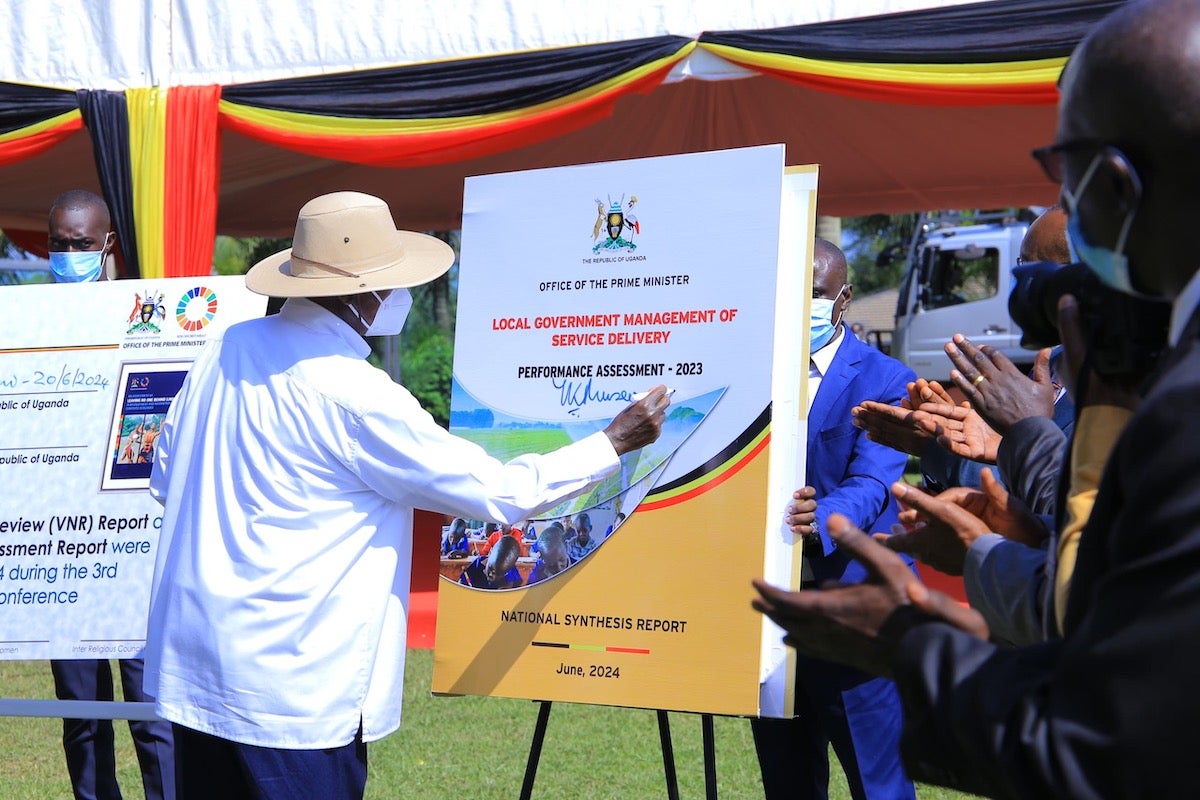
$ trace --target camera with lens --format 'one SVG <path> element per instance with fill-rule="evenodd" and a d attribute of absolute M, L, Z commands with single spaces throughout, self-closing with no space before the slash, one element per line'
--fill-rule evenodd
<path fill-rule="evenodd" d="M 1061 337 L 1057 327 L 1057 304 L 1062 296 L 1069 294 L 1076 298 L 1088 352 L 1089 365 L 1102 377 L 1120 382 L 1131 382 L 1143 379 L 1167 345 L 1171 305 L 1166 302 L 1138 298 L 1114 290 L 1105 285 L 1082 263 L 1062 265 L 1050 261 L 1018 265 L 1013 271 L 1014 281 L 1008 304 L 1010 316 L 1022 329 L 1021 347 L 1034 350 L 1061 344 Z"/>

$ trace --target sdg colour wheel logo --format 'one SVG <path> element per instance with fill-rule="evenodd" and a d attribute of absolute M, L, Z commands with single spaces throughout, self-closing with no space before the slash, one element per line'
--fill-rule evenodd
<path fill-rule="evenodd" d="M 182 295 L 176 309 L 177 322 L 182 329 L 191 332 L 199 331 L 208 325 L 214 317 L 218 306 L 217 295 L 211 290 L 202 286 L 192 288 Z"/>

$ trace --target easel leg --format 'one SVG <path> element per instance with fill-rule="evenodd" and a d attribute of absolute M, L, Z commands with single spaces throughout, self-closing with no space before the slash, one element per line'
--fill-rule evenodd
<path fill-rule="evenodd" d="M 717 800 L 716 766 L 715 759 L 715 744 L 713 716 L 709 714 L 701 714 L 702 726 L 703 748 L 706 794 L 707 800 Z"/>
<path fill-rule="evenodd" d="M 668 716 L 666 710 L 657 710 L 658 722 L 667 790 L 668 800 L 679 800 L 679 793 Z"/>
<path fill-rule="evenodd" d="M 526 770 L 519 800 L 530 800 L 535 779 L 551 707 L 551 701 L 541 701 L 538 716 L 527 762 Z"/>
<path fill-rule="evenodd" d="M 552 705 L 550 701 L 540 701 L 540 705 L 519 800 L 530 800 Z M 657 714 L 668 800 L 680 800 L 668 712 L 658 709 Z M 717 800 L 714 727 L 712 714 L 701 714 L 706 794 L 707 800 Z"/>

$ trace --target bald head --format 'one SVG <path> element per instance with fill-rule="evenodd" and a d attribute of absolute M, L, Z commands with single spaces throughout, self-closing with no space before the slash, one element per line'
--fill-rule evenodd
<path fill-rule="evenodd" d="M 1200 129 L 1200 5 L 1193 0 L 1134 0 L 1118 8 L 1095 27 L 1072 56 L 1064 73 L 1061 123 L 1102 140 L 1129 147 L 1131 157 L 1153 158 L 1166 144 L 1192 144 Z"/>
<path fill-rule="evenodd" d="M 848 268 L 846 259 L 839 247 L 826 240 L 817 238 L 814 242 L 814 285 L 820 283 L 822 278 L 828 278 L 833 287 L 831 292 L 835 293 L 841 286 L 847 282 Z"/>
<path fill-rule="evenodd" d="M 538 539 L 538 549 L 547 575 L 556 575 L 569 565 L 569 559 L 564 538 L 564 530 L 555 522 L 543 530 Z"/>
<path fill-rule="evenodd" d="M 494 584 L 503 580 L 506 573 L 513 569 L 520 555 L 520 545 L 512 536 L 503 536 L 491 549 L 486 560 L 484 570 L 488 580 Z"/>
<path fill-rule="evenodd" d="M 1061 207 L 1056 205 L 1043 212 L 1030 226 L 1021 243 L 1020 258 L 1023 263 L 1046 262 L 1065 264 L 1072 260 L 1069 249 L 1066 230 L 1067 218 Z"/>
<path fill-rule="evenodd" d="M 812 299 L 826 299 L 834 301 L 829 319 L 835 326 L 839 326 L 852 297 L 852 288 L 848 283 L 848 270 L 846 258 L 840 248 L 827 240 L 816 238 L 814 242 Z M 817 349 L 825 345 L 818 344 Z"/>
<path fill-rule="evenodd" d="M 1073 196 L 1078 206 L 1067 209 L 1087 244 L 1127 254 L 1132 284 L 1137 290 L 1170 299 L 1176 297 L 1195 272 L 1196 261 L 1190 235 L 1200 209 L 1200 157 L 1194 144 L 1200 137 L 1200 4 L 1192 0 L 1134 0 L 1122 6 L 1096 26 L 1072 56 L 1063 75 L 1057 141 L 1062 157 L 1064 197 Z"/>

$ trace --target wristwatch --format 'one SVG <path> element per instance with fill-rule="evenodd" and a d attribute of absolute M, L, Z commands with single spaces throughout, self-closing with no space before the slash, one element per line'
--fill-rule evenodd
<path fill-rule="evenodd" d="M 804 536 L 802 540 L 805 548 L 815 548 L 815 552 L 811 555 L 819 555 L 823 553 L 823 549 L 820 534 L 819 523 L 815 517 L 810 525 L 812 531 Z"/>

